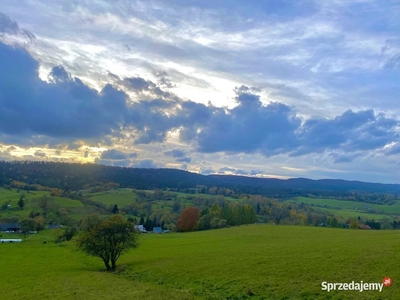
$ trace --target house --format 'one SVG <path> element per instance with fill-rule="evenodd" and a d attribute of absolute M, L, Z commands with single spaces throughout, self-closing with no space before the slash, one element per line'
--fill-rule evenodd
<path fill-rule="evenodd" d="M 163 231 L 161 227 L 154 227 L 153 229 L 153 233 L 163 233 Z"/>
<path fill-rule="evenodd" d="M 0 231 L 19 232 L 20 230 L 20 225 L 19 227 L 18 223 L 2 223 L 4 224 L 0 224 Z"/>
<path fill-rule="evenodd" d="M 137 231 L 144 233 L 145 233 L 147 232 L 145 228 L 144 229 L 144 225 L 134 225 L 134 229 Z"/>
<path fill-rule="evenodd" d="M 52 224 L 48 224 L 47 227 L 47 229 L 59 229 L 63 226 L 62 225 Z"/>

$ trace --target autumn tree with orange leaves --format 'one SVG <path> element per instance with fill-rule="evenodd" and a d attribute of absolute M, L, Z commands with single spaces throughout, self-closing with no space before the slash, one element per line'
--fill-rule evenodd
<path fill-rule="evenodd" d="M 185 231 L 183 232 L 192 231 L 198 228 L 197 227 L 200 213 L 199 209 L 198 209 L 194 207 L 188 207 L 182 211 L 179 218 L 177 222 L 177 229 L 180 231 Z"/>

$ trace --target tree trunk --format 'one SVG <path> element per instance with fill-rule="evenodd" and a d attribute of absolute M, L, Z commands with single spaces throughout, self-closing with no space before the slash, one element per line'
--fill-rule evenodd
<path fill-rule="evenodd" d="M 112 261 L 111 271 L 115 271 L 116 267 L 116 261 Z"/>
<path fill-rule="evenodd" d="M 106 267 L 107 271 L 111 271 L 111 267 L 108 260 L 103 259 L 104 263 Z"/>

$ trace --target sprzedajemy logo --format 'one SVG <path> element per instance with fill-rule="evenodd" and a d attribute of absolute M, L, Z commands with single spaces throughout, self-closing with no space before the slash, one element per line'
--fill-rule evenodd
<path fill-rule="evenodd" d="M 382 282 L 383 283 L 369 283 L 361 281 L 359 282 L 351 281 L 353 282 L 343 283 L 335 283 L 327 282 L 325 281 L 321 283 L 321 289 L 328 292 L 337 290 L 338 291 L 357 291 L 361 292 L 366 291 L 377 291 L 382 292 L 382 290 L 384 286 L 389 287 L 392 283 L 392 279 L 389 277 L 385 277 Z"/>

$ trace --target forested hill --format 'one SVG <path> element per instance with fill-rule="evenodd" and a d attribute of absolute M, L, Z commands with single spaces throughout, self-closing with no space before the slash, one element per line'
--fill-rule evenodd
<path fill-rule="evenodd" d="M 10 184 L 13 180 L 24 182 L 28 184 L 39 184 L 45 186 L 70 190 L 78 190 L 88 186 L 94 186 L 99 183 L 116 182 L 122 187 L 130 187 L 138 189 L 171 188 L 185 189 L 200 186 L 210 187 L 215 186 L 228 188 L 240 193 L 258 194 L 282 197 L 308 194 L 318 192 L 319 195 L 337 195 L 354 191 L 361 192 L 386 193 L 400 193 L 400 184 L 390 184 L 368 183 L 356 181 L 334 180 L 313 180 L 302 178 L 290 179 L 286 180 L 222 175 L 211 175 L 207 176 L 176 169 L 146 169 L 115 167 L 92 164 L 77 164 L 49 162 L 0 162 L 0 186 Z"/>

